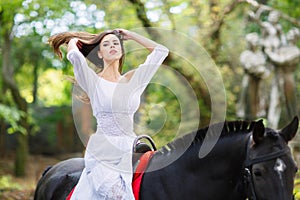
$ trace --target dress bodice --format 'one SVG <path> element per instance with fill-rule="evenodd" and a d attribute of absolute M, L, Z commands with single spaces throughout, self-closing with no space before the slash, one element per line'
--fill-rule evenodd
<path fill-rule="evenodd" d="M 133 126 L 133 117 L 140 104 L 140 98 L 144 90 L 162 62 L 168 54 L 168 49 L 163 46 L 158 45 L 147 58 L 145 62 L 138 67 L 129 81 L 125 82 L 123 76 L 119 82 L 110 82 L 98 76 L 87 64 L 84 56 L 76 48 L 70 51 L 67 56 L 73 65 L 75 77 L 80 87 L 86 92 L 90 99 L 93 114 L 97 121 L 97 133 L 102 133 L 112 135 L 120 135 L 125 134 L 134 135 Z"/>
<path fill-rule="evenodd" d="M 131 81 L 127 83 L 115 82 L 111 82 L 101 78 L 97 79 L 97 88 L 94 94 L 91 99 L 92 108 L 94 112 L 94 116 L 97 118 L 98 131 L 100 131 L 110 135 L 133 134 L 133 118 L 135 113 L 139 107 L 140 103 L 140 97 L 143 91 L 143 88 L 139 88 Z"/>

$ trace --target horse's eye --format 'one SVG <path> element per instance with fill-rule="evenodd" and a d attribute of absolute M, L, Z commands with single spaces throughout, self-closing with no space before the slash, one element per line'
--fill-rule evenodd
<path fill-rule="evenodd" d="M 256 177 L 261 177 L 262 175 L 262 174 L 261 170 L 257 169 L 255 169 L 254 172 L 253 172 Z"/>

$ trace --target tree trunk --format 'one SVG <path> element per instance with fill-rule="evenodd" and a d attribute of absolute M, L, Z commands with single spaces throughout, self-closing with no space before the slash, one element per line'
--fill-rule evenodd
<path fill-rule="evenodd" d="M 7 29 L 8 30 L 4 30 L 3 38 L 2 55 L 3 55 L 2 60 L 2 74 L 3 82 L 7 88 L 11 93 L 13 99 L 18 109 L 24 113 L 24 114 L 18 123 L 24 128 L 25 132 L 23 133 L 19 132 L 15 133 L 17 136 L 17 145 L 15 161 L 15 170 L 16 176 L 25 176 L 25 167 L 28 155 L 28 139 L 29 127 L 27 117 L 28 112 L 27 109 L 27 103 L 25 99 L 21 96 L 20 91 L 15 82 L 14 77 L 14 72 L 11 60 L 11 46 L 12 44 L 11 31 Z"/>
<path fill-rule="evenodd" d="M 38 68 L 39 64 L 35 62 L 34 62 L 33 77 L 34 75 L 33 88 L 32 92 L 33 98 L 32 104 L 35 104 L 37 102 L 37 98 L 38 84 Z"/>
<path fill-rule="evenodd" d="M 0 158 L 5 156 L 6 154 L 5 142 L 6 138 L 6 125 L 4 120 L 0 120 Z"/>
<path fill-rule="evenodd" d="M 16 150 L 15 165 L 15 175 L 18 176 L 24 176 L 26 172 L 25 172 L 28 155 L 28 134 L 18 133 L 17 134 L 17 145 L 18 145 Z"/>
<path fill-rule="evenodd" d="M 221 47 L 222 42 L 221 41 L 221 29 L 224 24 L 225 20 L 225 18 L 228 14 L 232 13 L 239 3 L 239 1 L 237 0 L 233 0 L 229 3 L 222 9 L 216 9 L 220 7 L 221 7 L 220 2 L 215 0 L 210 0 L 209 5 L 210 14 L 212 23 L 210 31 L 211 30 L 205 38 L 210 38 L 212 39 L 206 41 L 205 47 L 208 49 L 211 56 L 216 61 L 219 55 L 219 50 Z"/>

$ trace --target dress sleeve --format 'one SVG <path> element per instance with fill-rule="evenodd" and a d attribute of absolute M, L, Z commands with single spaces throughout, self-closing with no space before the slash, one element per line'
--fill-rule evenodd
<path fill-rule="evenodd" d="M 139 65 L 139 66 L 136 70 L 134 76 L 137 81 L 138 84 L 141 85 L 147 85 L 150 81 L 160 66 L 168 55 L 169 51 L 167 48 L 161 45 L 159 45 L 154 48 L 154 49 L 147 57 L 147 58 L 143 64 Z"/>
<path fill-rule="evenodd" d="M 96 74 L 88 65 L 85 58 L 82 54 L 78 49 L 73 49 L 69 51 L 67 55 L 68 60 L 71 62 L 74 68 L 74 75 L 76 80 L 81 88 L 90 96 L 90 94 L 94 91 L 95 87 L 95 83 L 97 79 L 97 75 Z"/>

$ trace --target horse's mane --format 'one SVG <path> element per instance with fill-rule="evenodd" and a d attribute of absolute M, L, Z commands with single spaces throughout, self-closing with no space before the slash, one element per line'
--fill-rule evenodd
<path fill-rule="evenodd" d="M 168 151 L 170 151 L 174 149 L 183 146 L 187 147 L 186 146 L 189 142 L 192 145 L 196 143 L 202 143 L 208 132 L 214 134 L 221 131 L 221 133 L 219 136 L 220 139 L 226 136 L 234 134 L 240 134 L 252 132 L 255 121 L 244 121 L 240 120 L 238 121 L 226 121 L 213 124 L 208 126 L 204 128 L 198 129 L 198 130 L 185 135 L 164 146 L 161 150 L 162 153 Z"/>

